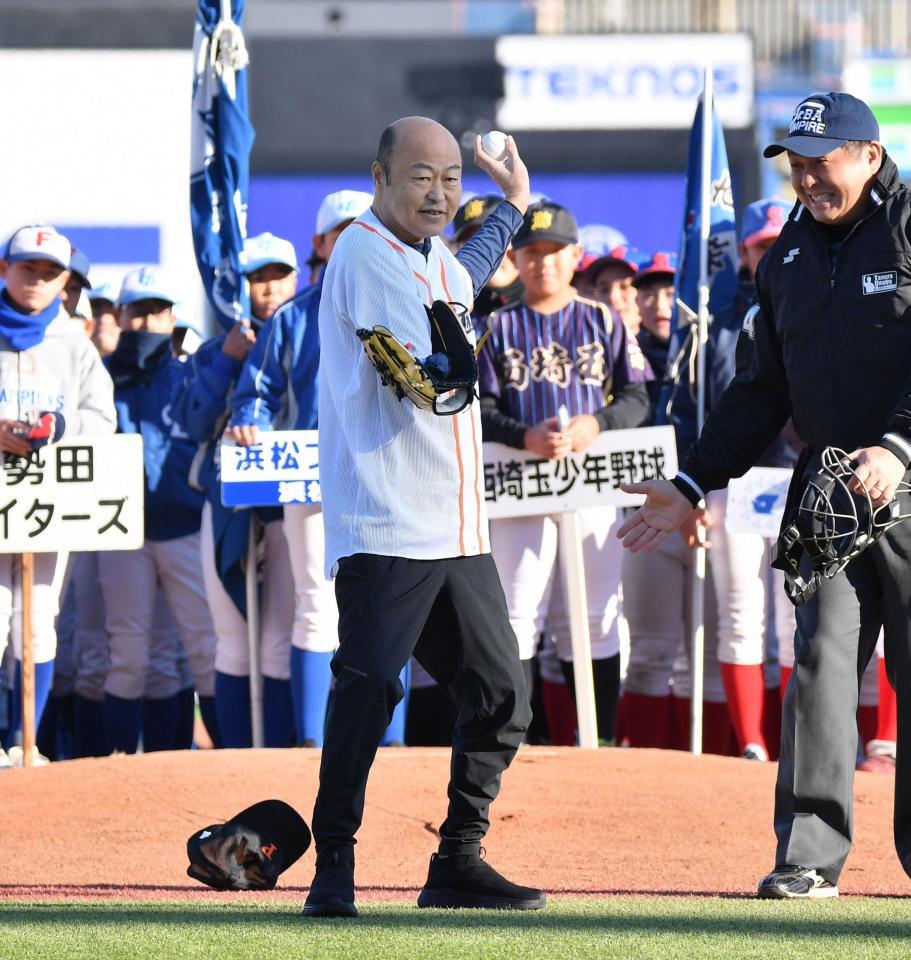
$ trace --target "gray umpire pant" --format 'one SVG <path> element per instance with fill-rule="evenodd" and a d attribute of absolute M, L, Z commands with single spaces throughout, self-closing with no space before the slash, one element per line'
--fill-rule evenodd
<path fill-rule="evenodd" d="M 853 833 L 853 784 L 858 735 L 856 714 L 861 677 L 875 649 L 880 629 L 884 626 L 886 669 L 897 694 L 898 740 L 894 816 L 894 840 L 900 863 L 911 877 L 911 739 L 911 628 L 911 522 L 894 527 L 832 580 L 823 580 L 815 596 L 796 611 L 795 666 L 784 698 L 781 751 L 775 800 L 776 865 L 814 868 L 830 882 L 836 883 L 851 846 Z"/>

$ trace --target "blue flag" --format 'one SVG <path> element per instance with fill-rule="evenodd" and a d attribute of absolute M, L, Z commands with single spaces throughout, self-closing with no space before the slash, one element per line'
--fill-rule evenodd
<path fill-rule="evenodd" d="M 709 315 L 718 314 L 732 308 L 737 290 L 737 239 L 731 178 L 722 128 L 713 104 L 711 112 L 712 142 L 710 197 L 710 230 L 708 239 Z M 685 208 L 678 267 L 675 284 L 675 296 L 698 315 L 700 271 L 700 231 L 702 194 L 703 102 L 700 98 L 696 111 L 689 144 Z M 675 383 L 688 377 L 689 336 L 693 328 L 685 312 L 675 305 L 672 320 L 668 376 L 676 372 Z M 658 423 L 669 423 L 666 412 L 672 385 L 666 385 L 659 403 Z M 690 393 L 697 385 L 690 383 Z M 675 372 L 674 361 L 680 361 Z"/>
<path fill-rule="evenodd" d="M 198 268 L 209 299 L 222 325 L 227 329 L 249 314 L 249 292 L 240 267 L 246 230 L 250 153 L 255 134 L 248 117 L 247 58 L 242 31 L 244 0 L 230 0 L 232 21 L 221 22 L 221 0 L 198 0 L 194 40 L 194 73 L 192 111 L 190 197 L 193 239 Z"/>

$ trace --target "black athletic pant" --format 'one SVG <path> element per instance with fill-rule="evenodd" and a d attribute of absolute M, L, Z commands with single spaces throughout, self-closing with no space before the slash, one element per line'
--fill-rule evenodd
<path fill-rule="evenodd" d="M 341 559 L 336 580 L 340 645 L 331 663 L 336 682 L 330 697 L 320 771 L 320 786 L 313 815 L 313 832 L 318 852 L 336 845 L 352 843 L 362 820 L 367 777 L 379 744 L 397 703 L 404 694 L 398 675 L 412 654 L 438 683 L 447 687 L 459 709 L 453 736 L 448 816 L 439 831 L 445 847 L 455 849 L 480 842 L 489 827 L 488 808 L 498 793 L 501 773 L 511 762 L 529 724 L 530 710 L 516 639 L 509 622 L 504 594 L 491 555 L 427 561 L 363 554 Z"/>
<path fill-rule="evenodd" d="M 815 596 L 797 610 L 794 670 L 784 699 L 781 750 L 775 800 L 775 829 L 778 841 L 776 865 L 814 868 L 830 882 L 836 883 L 851 846 L 853 831 L 853 783 L 858 735 L 856 717 L 860 680 L 875 649 L 880 629 L 884 628 L 886 668 L 897 695 L 898 738 L 894 817 L 894 842 L 902 867 L 911 876 L 911 592 L 911 520 L 893 528 L 831 580 L 823 580 Z"/>

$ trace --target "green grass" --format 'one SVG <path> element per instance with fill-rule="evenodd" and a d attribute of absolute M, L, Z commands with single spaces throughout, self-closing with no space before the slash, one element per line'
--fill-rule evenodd
<path fill-rule="evenodd" d="M 727 898 L 618 898 L 591 900 L 554 898 L 544 913 L 451 912 L 423 911 L 402 903 L 363 904 L 357 921 L 301 919 L 298 903 L 259 903 L 252 897 L 226 896 L 224 902 L 68 902 L 0 901 L 0 958 L 205 958 L 257 960 L 335 960 L 402 960 L 453 957 L 475 960 L 549 960 L 622 957 L 637 960 L 688 958 L 703 960 L 755 957 L 765 960 L 839 958 L 887 960 L 911 955 L 911 899 L 845 899 L 813 903 L 773 902 Z"/>

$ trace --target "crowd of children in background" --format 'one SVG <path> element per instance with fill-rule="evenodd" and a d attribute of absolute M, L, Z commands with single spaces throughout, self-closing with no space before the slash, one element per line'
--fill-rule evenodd
<path fill-rule="evenodd" d="M 248 747 L 253 745 L 245 577 L 248 562 L 258 569 L 264 743 L 270 747 L 320 747 L 338 631 L 333 585 L 323 577 L 323 519 L 315 504 L 238 511 L 221 504 L 218 449 L 222 436 L 249 445 L 266 429 L 317 429 L 318 314 L 323 269 L 341 232 L 371 205 L 371 195 L 342 189 L 325 197 L 318 213 L 304 281 L 293 244 L 267 232 L 246 241 L 243 260 L 250 296 L 250 317 L 205 342 L 174 310 L 185 294 L 155 265 L 132 271 L 119 285 L 90 286 L 90 260 L 50 226 L 23 226 L 5 243 L 0 264 L 0 450 L 9 460 L 66 437 L 121 432 L 142 435 L 145 467 L 145 546 L 133 552 L 36 555 L 33 633 L 38 744 L 34 761 L 196 747 Z M 485 438 L 554 459 L 585 450 L 602 431 L 672 422 L 681 454 L 695 438 L 695 410 L 686 363 L 675 386 L 662 390 L 668 366 L 676 266 L 673 252 L 641 252 L 611 226 L 579 226 L 571 210 L 543 197 L 531 206 L 506 258 L 473 305 L 478 333 L 490 332 L 480 354 L 479 396 Z M 619 512 L 611 506 L 580 511 L 599 737 L 606 744 L 687 749 L 690 711 L 689 598 L 695 529 L 679 533 L 654 553 L 624 554 L 613 535 Z M 794 614 L 768 562 L 769 542 L 725 530 L 726 493 L 712 494 L 702 515 L 712 542 L 706 604 L 704 750 L 761 761 L 776 758 L 781 695 L 793 664 Z M 575 739 L 572 656 L 556 519 L 542 516 L 491 521 L 491 547 L 502 581 L 535 712 L 528 741 L 571 745 Z M 759 260 L 778 235 L 790 209 L 782 200 L 751 203 L 741 217 L 739 297 L 729 312 L 713 317 L 706 367 L 709 407 L 734 375 L 734 352 Z M 16 559 L 0 554 L 0 768 L 22 764 L 20 590 Z M 455 714 L 448 694 L 413 663 L 402 676 L 407 692 L 387 732 L 386 744 L 448 744 Z M 865 675 L 858 714 L 860 769 L 894 772 L 895 699 L 879 657 Z M 484 195 L 465 198 L 453 224 L 452 247 L 466 243 L 500 199 Z M 764 466 L 792 466 L 800 448 L 788 428 L 762 459 Z"/>

